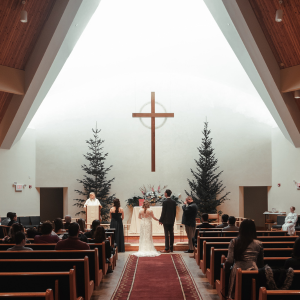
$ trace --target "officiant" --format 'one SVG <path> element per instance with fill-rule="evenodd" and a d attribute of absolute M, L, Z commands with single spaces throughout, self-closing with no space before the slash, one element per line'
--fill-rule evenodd
<path fill-rule="evenodd" d="M 102 206 L 100 202 L 96 197 L 95 193 L 93 192 L 92 191 L 89 195 L 89 199 L 87 199 L 84 205 L 85 211 L 87 215 L 87 206 L 99 206 L 99 219 L 101 222 L 101 210 Z"/>
<path fill-rule="evenodd" d="M 188 239 L 189 246 L 189 250 L 184 252 L 187 253 L 193 253 L 194 251 L 194 247 L 193 242 L 192 240 L 195 234 L 196 226 L 196 218 L 198 210 L 197 206 L 193 201 L 192 197 L 188 196 L 182 207 L 183 211 L 182 224 L 184 224 Z"/>

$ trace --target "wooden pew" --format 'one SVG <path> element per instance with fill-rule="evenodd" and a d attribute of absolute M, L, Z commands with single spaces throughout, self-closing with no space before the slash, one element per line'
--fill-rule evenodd
<path fill-rule="evenodd" d="M 200 260 L 202 259 L 203 249 L 203 241 L 212 242 L 230 242 L 232 239 L 232 237 L 202 237 L 198 236 L 197 240 L 196 259 L 197 264 L 200 266 Z M 266 241 L 271 241 L 276 242 L 274 241 L 283 242 L 292 241 L 294 242 L 296 240 L 297 236 L 258 236 L 257 238 L 258 240 L 268 242 Z"/>
<path fill-rule="evenodd" d="M 258 284 L 256 281 L 258 277 L 258 271 L 255 270 L 251 271 L 244 271 L 239 268 L 238 267 L 236 275 L 235 294 L 235 300 L 246 300 L 248 299 L 255 300 L 257 299 L 256 295 L 259 287 L 257 286 Z M 293 283 L 292 284 L 291 289 L 295 289 L 299 288 L 300 274 L 300 270 L 295 270 L 294 273 Z"/>
<path fill-rule="evenodd" d="M 54 299 L 57 300 L 63 299 L 78 300 L 82 300 L 82 297 L 77 297 L 76 285 L 75 276 L 76 278 L 75 272 L 72 268 L 69 272 L 38 272 L 4 273 L 0 272 L 0 293 L 4 293 L 21 292 L 19 293 L 36 291 L 37 292 L 42 292 L 48 289 L 52 289 L 54 292 Z"/>
<path fill-rule="evenodd" d="M 28 298 L 30 299 L 34 298 L 36 300 L 54 300 L 53 292 L 51 289 L 47 289 L 46 292 L 35 292 L 11 293 L 0 293 L 0 299 L 3 298 L 13 298 L 13 300 L 20 300 Z"/>
<path fill-rule="evenodd" d="M 227 256 L 228 252 L 228 248 L 226 249 L 215 249 L 213 246 L 210 251 L 211 251 L 210 260 L 210 268 L 207 268 L 206 273 L 206 277 L 208 278 L 210 285 L 214 287 L 216 283 L 216 279 L 220 281 L 220 272 L 221 264 L 226 261 L 225 260 Z M 271 256 L 269 257 L 264 257 L 264 260 L 266 264 L 273 268 L 279 268 L 283 267 L 284 263 L 290 256 L 284 257 L 276 257 L 276 259 L 272 256 L 272 252 L 266 253 L 266 254 Z"/>
<path fill-rule="evenodd" d="M 278 299 L 279 296 L 283 298 L 281 299 L 288 299 L 286 300 L 293 299 L 300 299 L 300 290 L 268 290 L 264 287 L 260 287 L 259 294 L 259 300 L 265 300 Z"/>
<path fill-rule="evenodd" d="M 226 259 L 224 255 L 223 254 L 221 261 L 222 261 L 220 271 L 220 280 L 216 280 L 215 283 L 216 288 L 218 296 L 219 296 L 220 300 L 226 300 L 226 296 L 225 298 L 227 292 L 226 285 L 227 283 L 227 287 L 228 289 L 228 285 L 229 279 L 225 277 L 230 275 L 230 273 L 226 275 L 225 272 L 225 263 L 224 263 Z M 266 258 L 265 256 L 264 260 L 264 264 L 271 264 L 274 268 L 278 268 L 283 267 L 285 262 L 289 257 L 270 257 Z M 251 300 L 255 300 L 256 296 L 254 297 L 255 293 L 252 291 L 256 289 L 256 283 L 254 278 L 250 279 L 249 281 L 248 279 L 248 284 L 249 290 L 248 288 L 249 296 L 251 293 Z M 252 272 L 256 272 L 255 275 L 259 274 L 258 273 L 257 271 L 250 271 Z"/>
<path fill-rule="evenodd" d="M 98 248 L 93 250 L 61 250 L 29 251 L 0 251 L 0 259 L 77 259 L 81 259 L 87 256 L 89 260 L 90 281 L 94 279 L 95 287 L 99 285 L 103 277 L 103 273 L 102 269 L 99 269 L 99 261 Z"/>
<path fill-rule="evenodd" d="M 1 272 L 13 273 L 17 272 L 63 272 L 68 271 L 71 269 L 76 269 L 76 284 L 77 294 L 87 300 L 91 298 L 94 288 L 94 281 L 90 280 L 89 267 L 89 263 L 87 255 L 84 259 L 23 259 L 0 259 L 0 268 Z"/>
<path fill-rule="evenodd" d="M 235 300 L 244 300 L 248 299 L 255 300 L 257 299 L 256 295 L 258 286 L 256 281 L 258 277 L 258 272 L 257 270 L 249 271 L 244 271 L 239 268 L 238 267 L 236 274 L 235 296 Z M 300 271 L 296 270 L 294 271 L 294 275 L 293 282 L 291 288 L 295 287 L 299 287 L 300 273 Z M 251 295 L 251 297 L 248 296 Z"/>
<path fill-rule="evenodd" d="M 212 247 L 217 248 L 228 248 L 229 246 L 229 242 L 208 242 L 204 241 L 203 246 L 203 251 L 202 260 L 200 260 L 200 267 L 203 273 L 206 274 L 207 267 L 208 268 L 210 268 L 210 257 L 211 249 Z M 263 240 L 262 244 L 264 249 L 269 248 L 289 248 L 289 252 L 292 252 L 292 248 L 294 244 L 294 242 L 264 242 Z M 279 256 L 281 255 L 277 255 L 275 256 Z M 287 256 L 289 255 L 285 255 L 283 256 Z"/>

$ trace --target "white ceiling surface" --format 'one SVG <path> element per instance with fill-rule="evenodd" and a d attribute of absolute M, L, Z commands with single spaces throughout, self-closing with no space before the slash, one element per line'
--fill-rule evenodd
<path fill-rule="evenodd" d="M 246 116 L 268 124 L 273 127 L 277 126 L 273 118 L 260 97 L 229 44 L 204 3 L 198 0 L 187 0 L 183 2 L 176 0 L 102 0 L 100 4 L 66 63 L 33 119 L 30 126 L 35 127 L 44 126 L 49 122 L 54 122 L 60 119 L 80 118 L 80 109 L 71 110 L 68 100 L 64 101 L 72 96 L 78 87 L 84 88 L 84 98 L 81 103 L 74 102 L 74 105 L 91 111 L 91 117 L 97 114 L 93 109 L 93 101 L 100 101 L 97 97 L 97 89 L 106 90 L 107 95 L 113 93 L 120 86 L 123 90 L 129 87 L 128 93 L 137 98 L 145 98 L 145 102 L 150 101 L 150 92 L 163 87 L 170 100 L 170 106 L 166 110 L 171 110 L 172 94 L 182 92 L 182 97 L 188 96 L 193 97 L 194 91 L 203 87 L 221 98 L 233 89 L 237 90 L 236 97 L 230 101 L 226 100 L 222 105 L 227 108 L 237 111 Z M 202 101 L 203 105 L 214 106 L 214 102 L 207 97 L 200 99 L 196 96 L 194 101 Z"/>

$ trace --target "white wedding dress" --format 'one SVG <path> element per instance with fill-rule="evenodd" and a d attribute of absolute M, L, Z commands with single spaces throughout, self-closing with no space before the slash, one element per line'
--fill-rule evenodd
<path fill-rule="evenodd" d="M 132 254 L 139 257 L 152 257 L 159 256 L 160 254 L 155 248 L 153 243 L 152 232 L 152 218 L 154 218 L 153 212 L 152 210 L 148 208 L 144 214 L 144 209 L 140 209 L 139 214 L 139 219 L 141 219 L 140 228 L 139 250 L 138 252 Z"/>

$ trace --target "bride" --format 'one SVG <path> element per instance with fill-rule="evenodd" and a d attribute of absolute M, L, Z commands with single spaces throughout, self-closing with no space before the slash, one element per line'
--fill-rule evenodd
<path fill-rule="evenodd" d="M 152 210 L 150 209 L 150 205 L 148 201 L 144 201 L 143 205 L 139 212 L 139 219 L 141 219 L 140 228 L 139 250 L 138 252 L 132 254 L 139 257 L 152 257 L 159 256 L 160 254 L 155 248 L 153 243 L 152 232 L 152 218 L 157 221 L 159 221 L 154 215 Z"/>

